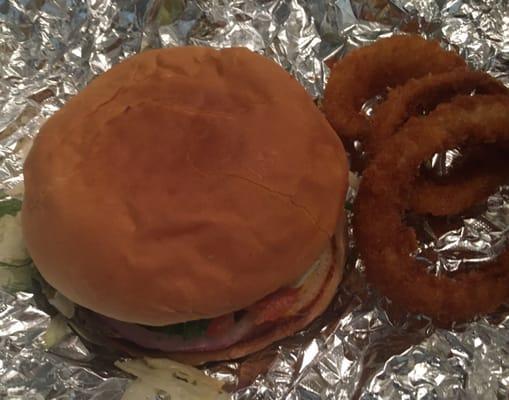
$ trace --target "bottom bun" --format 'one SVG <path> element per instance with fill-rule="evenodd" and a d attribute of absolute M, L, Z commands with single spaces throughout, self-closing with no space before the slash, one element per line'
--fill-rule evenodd
<path fill-rule="evenodd" d="M 292 335 L 305 328 L 325 311 L 333 299 L 343 276 L 343 271 L 345 260 L 345 235 L 338 231 L 336 237 L 336 250 L 333 264 L 329 273 L 329 278 L 322 289 L 319 296 L 304 310 L 303 314 L 276 322 L 272 328 L 264 333 L 250 339 L 244 340 L 226 349 L 212 351 L 165 353 L 154 351 L 148 351 L 136 346 L 130 345 L 125 342 L 119 341 L 115 343 L 116 347 L 132 356 L 138 357 L 142 356 L 163 357 L 191 365 L 201 365 L 207 362 L 229 360 L 240 358 L 256 352 L 269 346 L 273 343 Z"/>
<path fill-rule="evenodd" d="M 275 324 L 273 328 L 265 333 L 248 340 L 242 341 L 226 349 L 215 351 L 205 352 L 175 353 L 165 354 L 165 356 L 176 361 L 193 365 L 201 365 L 209 362 L 235 359 L 243 357 L 261 350 L 278 341 L 288 337 L 306 328 L 310 323 L 323 314 L 333 299 L 343 276 L 344 267 L 346 260 L 346 231 L 345 218 L 343 215 L 336 228 L 334 247 L 335 247 L 334 263 L 331 267 L 330 278 L 325 284 L 320 294 L 305 311 L 305 313 L 297 317 L 281 321 Z"/>
<path fill-rule="evenodd" d="M 275 342 L 292 335 L 308 326 L 314 320 L 324 312 L 333 299 L 343 274 L 343 263 L 335 262 L 331 269 L 330 278 L 322 290 L 320 294 L 302 316 L 280 321 L 275 323 L 273 328 L 265 333 L 248 340 L 242 341 L 226 349 L 206 352 L 186 352 L 165 354 L 164 356 L 177 361 L 193 365 L 200 365 L 208 362 L 235 359 L 243 357 L 247 355 L 263 349 Z"/>
<path fill-rule="evenodd" d="M 148 356 L 158 358 L 169 358 L 176 361 L 192 365 L 200 365 L 210 362 L 237 359 L 261 350 L 278 341 L 288 337 L 307 327 L 311 322 L 324 313 L 336 294 L 337 288 L 342 279 L 345 260 L 346 247 L 344 219 L 338 225 L 335 237 L 335 249 L 334 262 L 331 266 L 329 277 L 318 296 L 312 303 L 295 316 L 275 322 L 271 329 L 254 337 L 244 340 L 225 349 L 211 351 L 166 353 L 158 351 L 144 349 L 126 341 L 109 339 L 109 346 L 135 357 Z"/>

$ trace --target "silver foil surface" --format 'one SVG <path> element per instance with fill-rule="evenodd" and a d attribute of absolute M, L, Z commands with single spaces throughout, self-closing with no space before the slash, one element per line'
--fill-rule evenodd
<path fill-rule="evenodd" d="M 122 59 L 147 48 L 176 46 L 188 44 L 218 47 L 245 46 L 275 60 L 297 78 L 314 98 L 320 99 L 328 73 L 326 61 L 343 55 L 350 50 L 401 31 L 418 32 L 426 37 L 440 39 L 444 46 L 457 49 L 475 68 L 484 69 L 509 85 L 509 4 L 507 0 L 362 0 L 358 1 L 292 0 L 210 0 L 115 1 L 107 0 L 0 0 L 0 195 L 22 196 L 22 164 L 34 136 L 43 122 L 91 79 Z M 366 287 L 361 266 L 353 247 L 347 273 L 336 300 L 329 311 L 309 329 L 243 361 L 215 364 L 204 371 L 226 382 L 235 399 L 504 399 L 509 397 L 509 314 L 506 310 L 448 330 L 438 329 L 422 316 L 389 314 L 390 303 Z M 42 335 L 50 321 L 48 315 L 36 307 L 32 294 L 21 292 L 15 295 L 0 291 L 0 399 L 120 399 L 130 378 L 113 367 L 111 357 L 104 357 L 98 349 L 90 350 L 72 333 L 48 353 L 42 346 Z M 458 228 L 440 235 L 434 233 L 427 220 L 418 221 L 423 249 L 418 256 L 436 273 L 448 273 L 497 256 L 507 243 L 509 216 L 509 187 L 502 187 L 478 211 L 459 219 Z M 454 152 L 433 160 L 436 169 L 446 169 Z M 356 186 L 353 180 L 348 201 L 354 198 Z"/>

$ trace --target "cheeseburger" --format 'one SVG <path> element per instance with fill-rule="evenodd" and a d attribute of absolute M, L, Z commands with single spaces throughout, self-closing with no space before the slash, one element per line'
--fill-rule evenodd
<path fill-rule="evenodd" d="M 217 51 L 199 46 L 147 51 L 117 65 L 93 81 L 45 123 L 35 140 L 24 167 L 25 187 L 21 224 L 28 249 L 45 282 L 77 306 L 69 322 L 131 352 L 159 354 L 193 364 L 241 357 L 302 329 L 323 312 L 331 301 L 342 276 L 344 248 L 342 223 L 348 168 L 344 150 L 338 138 L 303 88 L 275 63 L 242 47 Z"/>

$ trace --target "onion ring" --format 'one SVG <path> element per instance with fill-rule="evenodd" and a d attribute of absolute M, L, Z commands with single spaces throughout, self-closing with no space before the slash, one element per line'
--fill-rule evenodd
<path fill-rule="evenodd" d="M 484 152 L 487 158 L 472 168 L 461 169 L 462 174 L 440 182 L 424 178 L 418 178 L 410 194 L 409 208 L 419 214 L 430 214 L 434 216 L 446 216 L 459 214 L 477 204 L 481 203 L 509 178 L 509 173 L 504 155 L 499 152 L 490 158 L 490 152 Z"/>
<path fill-rule="evenodd" d="M 450 100 L 457 95 L 467 95 L 475 90 L 476 94 L 508 94 L 508 89 L 500 82 L 483 71 L 474 71 L 461 68 L 448 72 L 428 75 L 417 79 L 412 79 L 401 86 L 395 88 L 389 92 L 387 99 L 376 108 L 375 113 L 371 120 L 371 130 L 365 146 L 369 153 L 375 153 L 383 144 L 386 139 L 391 136 L 411 117 L 420 114 L 424 111 L 428 112 L 432 110 L 439 104 Z"/>
<path fill-rule="evenodd" d="M 365 116 L 360 113 L 362 105 L 368 100 L 384 91 L 389 87 L 393 87 L 403 83 L 412 78 L 417 78 L 432 73 L 444 72 L 465 66 L 465 61 L 456 53 L 442 49 L 438 42 L 426 40 L 416 35 L 399 35 L 388 38 L 382 39 L 369 46 L 354 50 L 334 64 L 324 93 L 323 110 L 327 118 L 340 137 L 352 139 L 361 138 L 369 133 L 369 124 Z"/>
<path fill-rule="evenodd" d="M 439 104 L 461 94 L 469 94 L 474 91 L 481 94 L 508 94 L 508 90 L 503 84 L 484 72 L 465 69 L 459 69 L 449 72 L 425 76 L 419 79 L 410 80 L 405 84 L 390 91 L 386 100 L 378 107 L 372 120 L 372 128 L 368 139 L 365 143 L 369 153 L 374 154 L 383 144 L 392 135 L 412 116 L 420 114 L 424 111 L 429 112 Z M 442 183 L 420 178 L 414 187 L 410 200 L 410 209 L 418 213 L 439 216 L 458 214 L 480 202 L 496 190 L 508 177 L 506 169 L 502 167 L 503 155 L 484 152 L 485 160 L 479 168 L 470 169 L 460 176 L 457 176 Z"/>
<path fill-rule="evenodd" d="M 366 267 L 367 278 L 380 292 L 388 297 L 395 303 L 410 311 L 429 315 L 438 323 L 447 324 L 454 321 L 467 320 L 479 314 L 493 311 L 509 297 L 509 250 L 493 261 L 476 270 L 460 272 L 451 275 L 432 276 L 412 255 L 417 248 L 415 231 L 403 223 L 403 215 L 408 203 L 408 194 L 418 174 L 420 163 L 435 154 L 453 147 L 473 143 L 491 143 L 509 140 L 509 96 L 479 95 L 455 98 L 451 103 L 440 105 L 426 117 L 412 117 L 397 134 L 388 139 L 382 150 L 378 152 L 364 173 L 355 205 L 354 230 L 359 250 Z"/>

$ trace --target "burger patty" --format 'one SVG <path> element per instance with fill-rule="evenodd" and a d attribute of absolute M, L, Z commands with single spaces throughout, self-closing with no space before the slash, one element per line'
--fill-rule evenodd
<path fill-rule="evenodd" d="M 279 322 L 301 315 L 320 295 L 332 272 L 334 265 L 334 250 L 332 244 L 324 251 L 316 262 L 298 283 L 298 286 L 282 288 L 245 309 L 208 320 L 205 332 L 201 335 L 191 338 L 180 335 L 164 333 L 160 328 L 148 327 L 119 321 L 102 316 L 96 315 L 109 329 L 115 337 L 131 342 L 143 348 L 167 352 L 190 352 L 219 350 L 227 348 L 262 331 L 268 329 Z"/>

